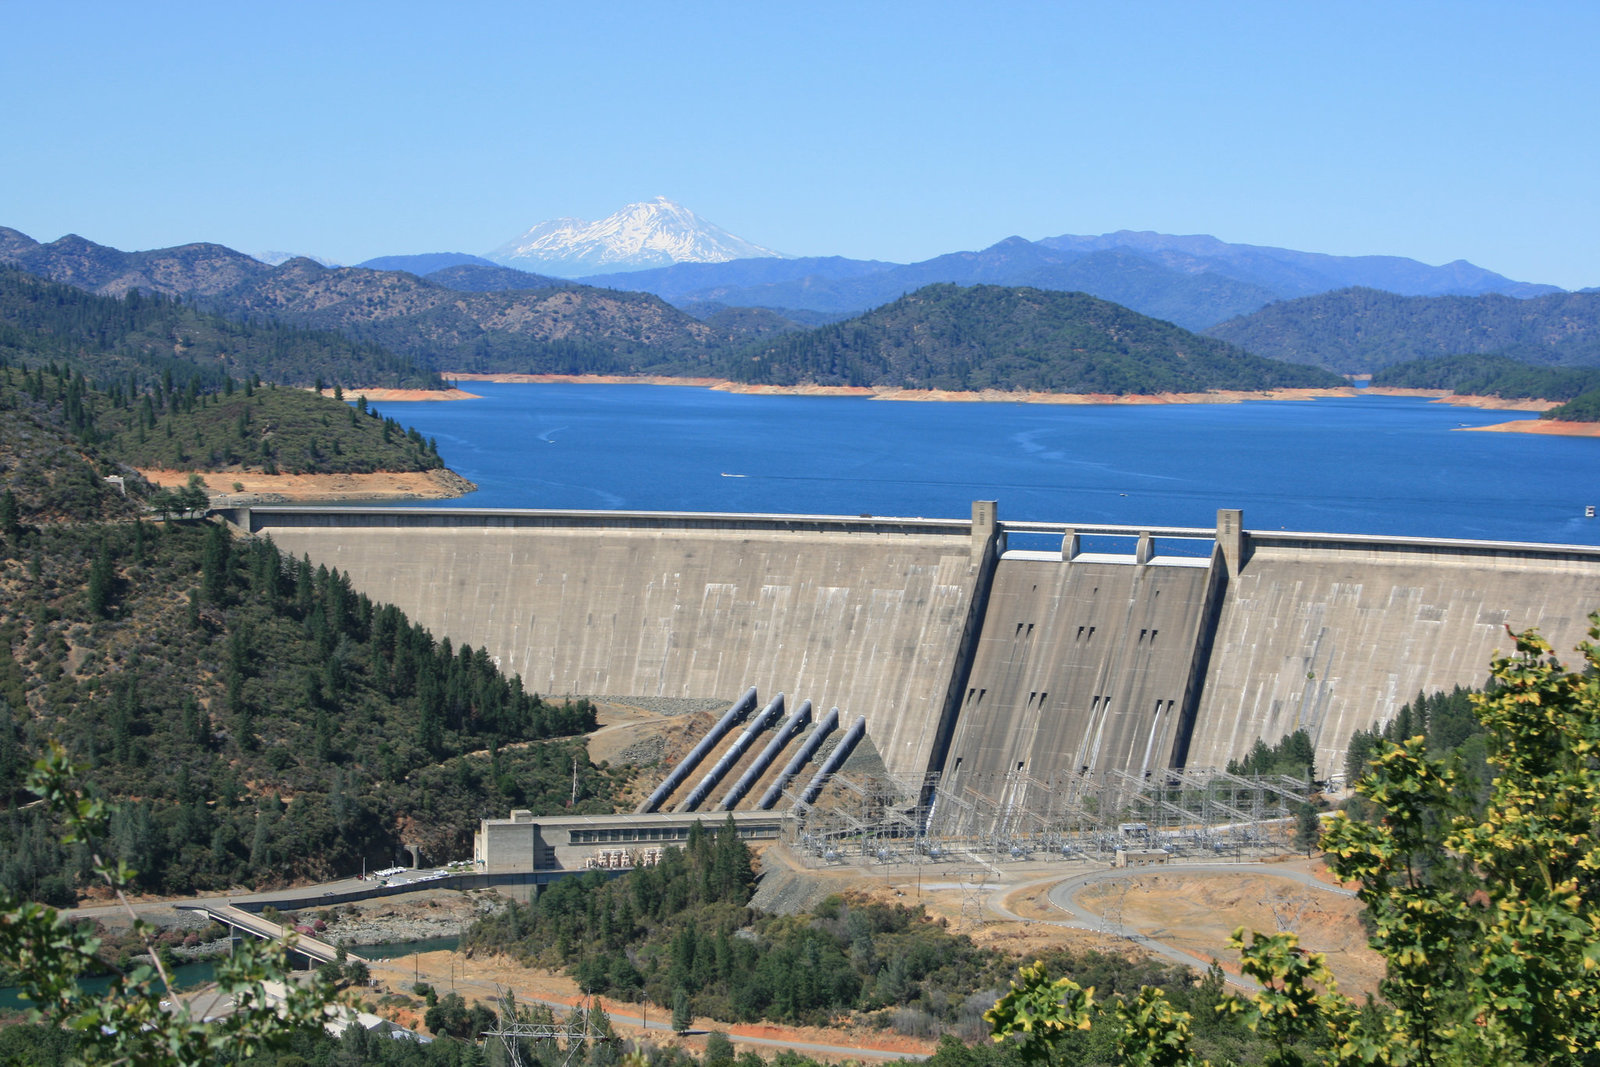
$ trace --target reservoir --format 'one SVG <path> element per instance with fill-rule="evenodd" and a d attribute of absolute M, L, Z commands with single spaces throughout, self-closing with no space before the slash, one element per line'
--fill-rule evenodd
<path fill-rule="evenodd" d="M 1600 439 L 1469 431 L 1526 415 L 1455 407 L 1412 398 L 1361 396 L 1320 400 L 1177 405 L 1072 405 L 880 401 L 864 398 L 744 395 L 681 386 L 467 383 L 480 400 L 379 405 L 383 412 L 435 439 L 448 466 L 481 486 L 475 494 L 429 506 L 967 517 L 973 499 L 996 499 L 1005 520 L 1212 527 L 1218 508 L 1243 508 L 1246 528 L 1600 545 L 1600 520 L 1585 517 L 1585 506 L 1600 503 Z"/>

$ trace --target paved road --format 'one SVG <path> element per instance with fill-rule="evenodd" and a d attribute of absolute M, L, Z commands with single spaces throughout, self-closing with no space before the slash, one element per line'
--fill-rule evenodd
<path fill-rule="evenodd" d="M 286 901 L 296 901 L 314 893 L 337 895 L 365 893 L 375 895 L 382 886 L 406 886 L 419 890 L 438 888 L 435 877 L 446 869 L 423 868 L 392 876 L 382 883 L 370 876 L 366 879 L 351 877 L 311 886 L 272 891 L 250 892 L 213 893 L 156 901 L 141 900 L 131 904 L 135 912 L 164 910 L 200 904 L 231 905 L 246 904 L 277 904 Z M 126 918 L 126 908 L 118 903 L 63 909 L 62 914 L 70 919 L 86 919 L 117 922 Z"/>
<path fill-rule="evenodd" d="M 994 891 L 987 902 L 989 909 L 1011 921 L 1041 923 L 1075 929 L 1107 932 L 1103 916 L 1076 903 L 1076 894 L 1091 884 L 1157 874 L 1239 874 L 1283 878 L 1320 890 L 1348 897 L 1355 896 L 1352 891 L 1319 880 L 1305 871 L 1273 865 L 1244 863 L 1180 863 L 1094 870 L 1063 879 L 1052 877 Z M 1050 884 L 1048 900 L 1076 921 L 1055 922 L 1018 916 L 1004 906 L 1003 898 L 1016 892 Z M 1150 952 L 1185 966 L 1194 967 L 1204 965 L 1194 955 L 1141 933 L 1123 931 L 1120 935 Z M 1226 983 L 1251 992 L 1261 989 L 1259 984 L 1244 976 L 1225 974 Z"/>

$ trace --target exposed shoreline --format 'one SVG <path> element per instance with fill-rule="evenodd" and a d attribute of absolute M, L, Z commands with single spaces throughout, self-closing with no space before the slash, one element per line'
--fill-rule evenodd
<path fill-rule="evenodd" d="M 662 385 L 705 388 L 744 395 L 769 395 L 855 397 L 877 400 L 921 402 L 993 403 L 1000 402 L 1068 405 L 1236 403 L 1253 400 L 1301 400 L 1354 395 L 1356 390 L 1349 387 L 1326 389 L 1285 389 L 1265 391 L 1223 390 L 1199 393 L 1134 394 L 1082 394 L 999 390 L 963 391 L 878 387 L 824 386 L 814 385 L 784 386 L 741 383 L 719 378 L 686 378 L 650 376 L 537 374 L 446 374 L 442 376 L 457 381 L 477 381 L 510 384 L 595 384 Z"/>
<path fill-rule="evenodd" d="M 481 399 L 479 395 L 458 389 L 438 390 L 408 389 L 375 387 L 351 389 L 347 394 L 343 394 L 346 398 L 365 397 L 369 402 L 447 401 Z M 324 388 L 320 395 L 331 398 L 335 395 L 333 390 Z"/>
<path fill-rule="evenodd" d="M 413 472 L 378 472 L 367 474 L 286 474 L 270 475 L 258 472 L 194 472 L 144 468 L 138 472 L 153 483 L 173 489 L 186 486 L 191 473 L 199 474 L 210 494 L 213 508 L 281 504 L 377 503 L 451 499 L 470 493 L 478 486 L 448 469 Z"/>
<path fill-rule="evenodd" d="M 619 384 L 697 387 L 750 395 L 787 395 L 860 397 L 877 400 L 920 402 L 999 402 L 1071 405 L 1107 405 L 1221 404 L 1263 401 L 1302 401 L 1367 394 L 1431 399 L 1435 403 L 1489 410 L 1543 412 L 1559 405 L 1559 401 L 1457 395 L 1444 390 L 1403 389 L 1386 387 L 1270 390 L 1264 391 L 1222 390 L 1200 393 L 1124 394 L 1071 394 L 990 390 L 971 392 L 876 387 L 751 385 L 717 378 L 683 378 L 651 376 L 536 374 L 460 374 L 445 374 L 451 380 L 514 384 Z M 1460 427 L 1469 431 L 1530 433 L 1559 436 L 1600 437 L 1600 423 L 1522 419 L 1480 427 Z"/>

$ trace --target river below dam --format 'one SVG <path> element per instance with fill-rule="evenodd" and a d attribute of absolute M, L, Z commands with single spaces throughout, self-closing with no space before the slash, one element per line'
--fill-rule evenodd
<path fill-rule="evenodd" d="M 1218 508 L 1242 508 L 1246 528 L 1600 545 L 1600 519 L 1585 518 L 1585 506 L 1600 504 L 1600 439 L 1468 431 L 1526 416 L 1387 396 L 1217 404 L 1095 405 L 881 401 L 866 398 L 738 394 L 687 386 L 470 383 L 478 400 L 384 404 L 382 411 L 436 439 L 447 465 L 480 486 L 475 494 L 426 506 L 966 517 L 974 499 L 996 499 L 1002 520 L 1211 527 Z"/>
<path fill-rule="evenodd" d="M 438 937 L 415 941 L 367 945 L 352 945 L 349 949 L 351 955 L 370 961 L 397 959 L 422 953 L 443 950 L 453 951 L 459 943 L 459 937 Z M 214 976 L 213 960 L 204 959 L 176 965 L 170 974 L 177 989 L 191 989 L 210 983 Z M 0 1012 L 18 1012 L 26 1010 L 30 1005 L 19 996 L 15 986 L 0 986 Z M 95 994 L 109 988 L 111 978 L 104 976 L 82 978 L 79 983 L 88 993 Z"/>

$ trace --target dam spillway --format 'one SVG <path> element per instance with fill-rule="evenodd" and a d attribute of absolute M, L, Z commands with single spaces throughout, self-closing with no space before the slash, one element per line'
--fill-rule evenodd
<path fill-rule="evenodd" d="M 340 570 L 368 597 L 396 604 L 437 636 L 480 647 L 543 694 L 731 699 L 754 683 L 771 692 L 823 693 L 848 716 L 865 715 L 869 739 L 895 776 L 996 777 L 1021 770 L 1032 778 L 1087 767 L 1135 774 L 1164 767 L 1216 767 L 1302 727 L 1312 734 L 1320 775 L 1338 771 L 1351 733 L 1391 718 L 1420 691 L 1482 684 L 1492 652 L 1511 650 L 1507 630 L 1539 629 L 1565 659 L 1586 633 L 1588 612 L 1600 609 L 1600 548 L 1247 531 L 1237 511 L 1220 511 L 1214 530 L 1001 522 L 993 502 L 978 501 L 970 521 L 857 517 L 361 508 L 254 508 L 225 513 L 239 529 L 269 536 L 286 553 Z M 1201 555 L 1164 556 L 1163 539 L 1200 543 Z M 1115 553 L 1082 549 L 1107 538 L 1121 546 Z M 1011 541 L 1060 548 L 1007 550 Z"/>
<path fill-rule="evenodd" d="M 1061 769 L 1090 774 L 1109 768 L 1143 773 L 1173 765 L 1179 760 L 1180 725 L 1187 717 L 1192 676 L 1211 576 L 1208 559 L 1176 558 L 1169 562 L 1106 553 L 1074 554 L 1069 563 L 1058 553 L 1007 553 L 998 561 L 980 635 L 945 765 L 945 782 L 950 788 L 976 787 L 981 793 L 1012 775 L 1046 777 Z"/>

